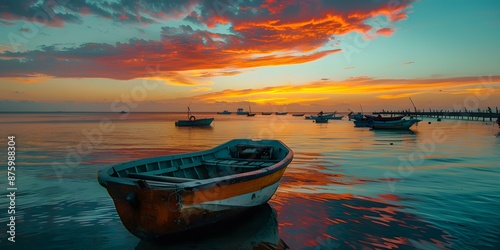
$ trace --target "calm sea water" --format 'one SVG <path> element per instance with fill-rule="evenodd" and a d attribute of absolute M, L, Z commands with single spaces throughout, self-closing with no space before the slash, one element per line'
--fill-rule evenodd
<path fill-rule="evenodd" d="M 16 243 L 7 242 L 8 198 L 4 195 L 0 198 L 0 245 L 2 249 L 133 249 L 250 249 L 254 248 L 269 249 L 287 246 L 292 249 L 498 249 L 500 245 L 500 129 L 490 122 L 444 120 L 440 122 L 427 118 L 411 131 L 373 131 L 367 128 L 354 128 L 351 121 L 332 121 L 328 124 L 316 124 L 301 117 L 271 115 L 250 117 L 233 115 L 195 114 L 199 118 L 213 115 L 216 119 L 210 128 L 178 128 L 173 125 L 175 120 L 185 118 L 185 114 L 141 113 L 121 114 L 99 113 L 35 113 L 7 114 L 0 114 L 1 158 L 0 181 L 2 193 L 7 195 L 7 136 L 14 135 L 16 144 Z M 235 138 L 269 138 L 281 140 L 294 150 L 295 157 L 282 178 L 281 185 L 269 204 L 235 220 L 216 228 L 181 237 L 173 241 L 153 244 L 134 237 L 123 226 L 105 189 L 97 184 L 96 175 L 98 170 L 109 165 L 140 158 L 207 149 Z"/>

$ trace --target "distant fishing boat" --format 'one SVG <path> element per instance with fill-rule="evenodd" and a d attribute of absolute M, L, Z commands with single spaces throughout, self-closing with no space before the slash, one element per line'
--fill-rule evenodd
<path fill-rule="evenodd" d="M 367 119 L 362 113 L 358 112 L 357 114 L 352 114 L 348 115 L 349 119 L 352 120 L 356 120 Z"/>
<path fill-rule="evenodd" d="M 375 129 L 408 129 L 415 124 L 418 124 L 421 120 L 413 118 L 412 119 L 406 120 L 405 119 L 390 121 L 379 121 L 373 120 L 372 124 L 372 128 Z"/>
<path fill-rule="evenodd" d="M 406 116 L 402 115 L 404 116 L 381 116 L 380 114 L 376 116 L 374 115 L 365 115 L 365 117 L 373 119 L 375 121 L 395 121 L 400 120 Z"/>
<path fill-rule="evenodd" d="M 361 112 L 356 113 L 358 114 L 353 114 L 355 113 L 351 111 L 351 112 L 352 113 L 348 114 L 349 120 L 354 120 L 353 122 L 355 127 L 372 127 L 373 121 L 373 120 L 374 119 L 365 117 Z"/>
<path fill-rule="evenodd" d="M 263 140 L 235 139 L 213 148 L 204 151 L 142 159 L 116 165 L 98 172 L 98 180 L 101 185 L 106 188 L 114 202 L 116 210 L 124 226 L 133 234 L 142 239 L 149 240 L 172 233 L 184 231 L 224 220 L 249 208 L 265 204 L 273 195 L 278 187 L 281 178 L 286 168 L 293 158 L 293 151 L 280 141 L 276 140 Z"/>
<path fill-rule="evenodd" d="M 297 113 L 299 114 L 292 114 L 292 116 L 301 117 L 299 116 L 303 116 L 306 114 L 302 113 Z"/>
<path fill-rule="evenodd" d="M 334 113 L 330 114 L 326 114 L 322 112 L 324 111 L 320 111 L 317 115 L 312 115 L 308 118 L 307 116 L 306 119 L 311 119 L 313 120 L 322 119 L 320 120 L 325 119 L 329 119 L 335 115 Z"/>
<path fill-rule="evenodd" d="M 336 116 L 334 113 L 333 116 L 327 118 L 330 120 L 342 120 L 343 118 L 343 116 Z"/>
<path fill-rule="evenodd" d="M 328 120 L 330 119 L 323 117 L 316 117 L 318 118 L 314 118 L 314 122 L 317 123 L 328 123 Z"/>
<path fill-rule="evenodd" d="M 363 118 L 359 119 L 355 119 L 353 122 L 355 127 L 372 127 L 373 123 L 373 119 L 366 118 Z"/>
<path fill-rule="evenodd" d="M 248 113 L 246 110 L 245 112 L 243 108 L 238 108 L 236 114 L 239 115 L 247 115 Z"/>
<path fill-rule="evenodd" d="M 316 119 L 320 118 L 329 119 L 335 115 L 333 114 L 325 114 L 319 113 L 319 114 L 315 116 L 313 115 L 312 115 L 308 117 L 305 118 L 307 119 Z"/>
<path fill-rule="evenodd" d="M 228 115 L 232 114 L 233 113 L 227 110 L 225 110 L 221 112 L 217 112 L 217 114 Z"/>
<path fill-rule="evenodd" d="M 255 113 L 251 113 L 251 108 L 249 104 L 249 113 L 248 111 L 247 116 L 255 116 L 256 114 Z"/>
<path fill-rule="evenodd" d="M 271 112 L 263 112 L 260 114 L 265 115 L 270 115 L 273 113 Z"/>
<path fill-rule="evenodd" d="M 275 112 L 275 115 L 286 115 L 289 113 L 287 112 Z"/>
<path fill-rule="evenodd" d="M 175 126 L 182 127 L 187 127 L 206 126 L 210 126 L 214 119 L 215 118 L 207 118 L 197 119 L 193 116 L 191 116 L 189 120 L 180 120 L 176 122 L 175 121 Z"/>
<path fill-rule="evenodd" d="M 324 117 L 330 120 L 339 120 L 343 119 L 343 116 L 336 116 L 337 111 L 332 112 L 334 113 L 327 114 L 323 114 L 322 111 L 317 115 L 320 116 Z"/>
<path fill-rule="evenodd" d="M 182 127 L 196 127 L 211 126 L 209 125 L 213 122 L 214 118 L 208 118 L 196 119 L 196 117 L 190 114 L 190 107 L 188 107 L 188 120 L 179 120 L 175 122 L 175 126 Z"/>

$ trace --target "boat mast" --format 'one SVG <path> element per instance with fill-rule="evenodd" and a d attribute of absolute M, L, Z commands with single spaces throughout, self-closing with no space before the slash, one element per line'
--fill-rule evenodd
<path fill-rule="evenodd" d="M 188 118 L 187 118 L 189 121 L 190 117 L 190 106 L 192 103 L 193 98 L 192 98 L 187 108 L 188 108 L 188 114 L 187 112 Z"/>
<path fill-rule="evenodd" d="M 415 105 L 410 96 L 409 98 L 414 108 L 415 113 L 417 113 L 417 110 Z"/>

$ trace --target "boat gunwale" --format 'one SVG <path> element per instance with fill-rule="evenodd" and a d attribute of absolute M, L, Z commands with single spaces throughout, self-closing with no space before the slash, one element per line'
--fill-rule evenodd
<path fill-rule="evenodd" d="M 385 121 L 372 121 L 371 127 L 374 129 L 410 129 L 413 125 L 417 124 L 423 120 L 417 119 L 411 119 L 407 120 L 401 119 L 403 120 Z"/>
<path fill-rule="evenodd" d="M 153 188 L 166 189 L 203 189 L 206 187 L 210 188 L 215 183 L 224 185 L 256 179 L 269 175 L 287 167 L 291 163 L 294 154 L 293 151 L 280 140 L 264 140 L 256 141 L 249 139 L 233 139 L 215 147 L 206 150 L 200 151 L 155 157 L 151 157 L 137 160 L 130 161 L 99 170 L 98 175 L 99 183 L 105 187 L 110 182 L 127 185 L 137 186 L 138 180 L 144 180 L 144 179 L 125 177 L 116 177 L 110 175 L 114 172 L 140 165 L 155 162 L 172 160 L 209 154 L 220 150 L 226 147 L 231 146 L 238 145 L 238 141 L 243 142 L 254 142 L 258 143 L 267 141 L 272 142 L 271 145 L 275 143 L 289 151 L 286 156 L 280 160 L 269 166 L 253 170 L 246 172 L 205 179 L 198 179 L 191 181 L 180 183 L 165 182 L 161 181 L 145 180 L 148 184 Z M 116 170 L 115 167 L 121 167 L 121 170 Z"/>

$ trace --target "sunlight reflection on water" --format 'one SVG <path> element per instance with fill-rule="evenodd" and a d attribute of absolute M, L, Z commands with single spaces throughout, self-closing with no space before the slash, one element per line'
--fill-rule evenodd
<path fill-rule="evenodd" d="M 217 116 L 211 128 L 178 128 L 173 125 L 175 120 L 184 118 L 185 114 L 131 114 L 123 121 L 118 114 L 85 114 L 7 114 L 0 117 L 1 136 L 16 135 L 18 158 L 18 222 L 16 247 L 31 248 L 48 245 L 64 248 L 83 249 L 90 244 L 101 250 L 133 245 L 137 249 L 158 249 L 161 245 L 141 241 L 130 234 L 120 222 L 111 199 L 95 179 L 97 170 L 108 165 L 141 158 L 207 149 L 234 138 L 269 138 L 281 140 L 294 150 L 295 158 L 286 171 L 276 194 L 269 203 L 271 207 L 262 213 L 260 227 L 248 221 L 241 221 L 241 226 L 231 238 L 205 239 L 178 243 L 176 248 L 204 248 L 208 242 L 231 247 L 239 247 L 234 239 L 252 238 L 260 247 L 277 248 L 287 245 L 292 249 L 341 249 L 380 248 L 384 249 L 441 248 L 463 249 L 494 248 L 499 245 L 500 217 L 495 213 L 500 207 L 500 196 L 498 192 L 500 141 L 497 129 L 478 122 L 465 122 L 445 121 L 430 124 L 422 123 L 411 131 L 373 131 L 366 128 L 354 128 L 350 121 L 332 121 L 327 124 L 316 124 L 302 117 L 282 116 Z M 92 145 L 92 151 L 58 178 L 53 166 L 65 166 L 69 152 L 76 149 L 78 143 L 89 141 L 88 132 L 98 128 L 102 119 L 111 119 L 114 130 L 102 134 L 102 140 Z M 272 241 L 265 237 L 267 231 L 277 228 L 275 237 Z M 7 207 L 7 199 L 0 199 L 0 207 Z M 7 217 L 1 216 L 0 223 L 7 223 Z M 441 138 L 436 139 L 435 132 L 443 133 Z M 200 118 L 211 114 L 196 114 Z"/>

